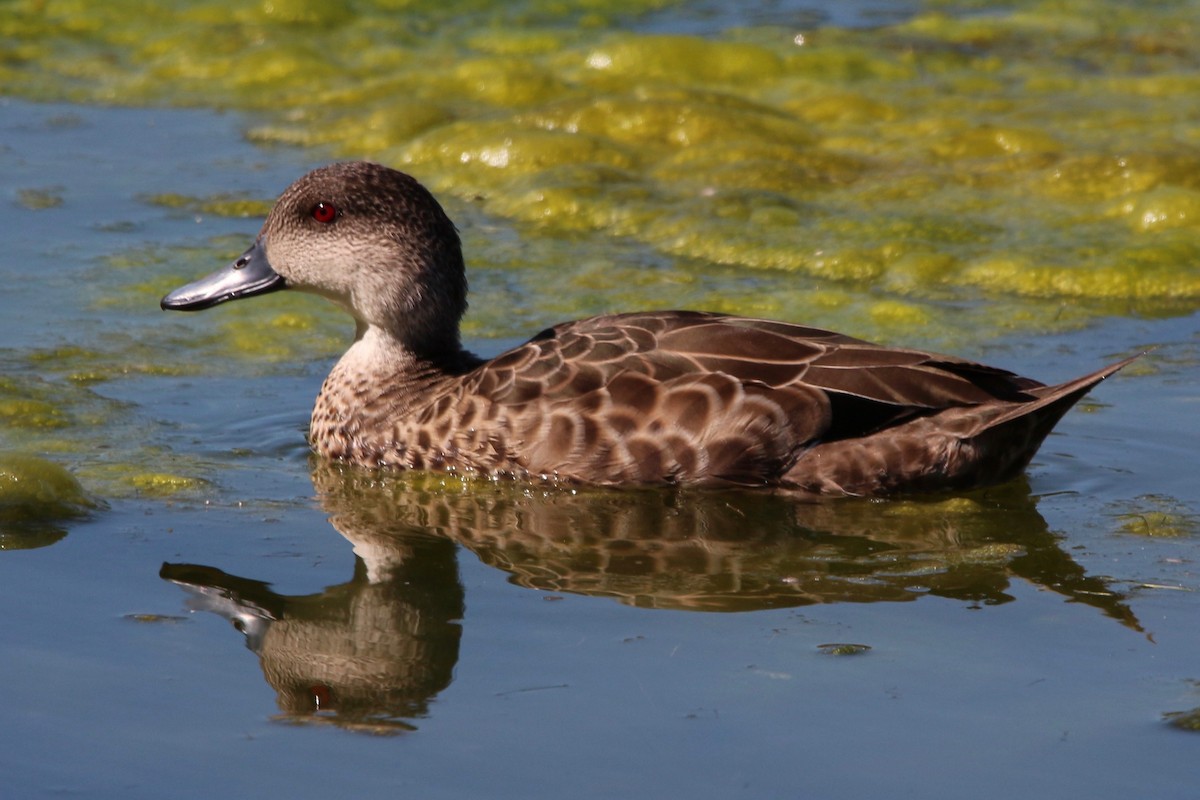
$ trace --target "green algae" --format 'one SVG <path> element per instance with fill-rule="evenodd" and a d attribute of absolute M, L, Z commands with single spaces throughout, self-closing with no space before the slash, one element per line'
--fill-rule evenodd
<path fill-rule="evenodd" d="M 72 426 L 84 417 L 86 413 L 72 413 L 69 409 L 70 401 L 64 402 L 69 392 L 60 393 L 52 383 L 36 380 L 23 380 L 3 374 L 0 378 L 0 434 L 22 440 Z"/>
<path fill-rule="evenodd" d="M 10 427 L 20 427 L 38 429 L 61 428 L 69 424 L 63 411 L 51 403 L 39 400 L 22 398 L 0 399 L 0 423 Z"/>
<path fill-rule="evenodd" d="M 410 170 L 444 197 L 474 204 L 466 213 L 505 219 L 525 241 L 552 241 L 544 261 L 509 258 L 507 241 L 470 237 L 469 263 L 477 269 L 515 269 L 505 291 L 530 291 L 528 318 L 589 313 L 603 302 L 594 272 L 554 282 L 567 299 L 537 289 L 552 254 L 576 270 L 581 249 L 653 265 L 663 278 L 640 282 L 641 296 L 613 278 L 607 290 L 640 307 L 679 302 L 667 290 L 687 272 L 697 277 L 680 300 L 749 314 L 760 308 L 794 319 L 822 309 L 833 313 L 819 321 L 866 335 L 939 339 L 947 302 L 967 311 L 975 336 L 1012 330 L 1046 331 L 1081 325 L 1098 315 L 1185 313 L 1200 305 L 1200 246 L 1194 243 L 1200 203 L 1200 130 L 1184 101 L 1200 84 L 1200 58 L 1191 46 L 1192 7 L 1182 0 L 1131 9 L 1119 1 L 1031 0 L 969 16 L 970 3 L 936 2 L 907 22 L 868 30 L 759 28 L 700 37 L 635 33 L 624 24 L 663 2 L 449 2 L 269 2 L 231 9 L 221 2 L 174 2 L 131 13 L 131 3 L 13 2 L 0 30 L 9 53 L 0 64 L 0 91 L 34 97 L 108 103 L 197 105 L 253 111 L 252 141 L 316 147 L 347 157 L 369 157 Z M 229 195 L 199 198 L 180 192 L 146 199 L 187 213 L 258 217 L 266 212 L 265 200 Z M 756 301 L 736 283 L 757 272 L 756 290 L 793 302 Z M 170 281 L 142 280 L 128 300 L 142 302 Z M 234 352 L 252 351 L 252 340 L 226 335 Z M 270 341 L 262 352 L 286 358 L 288 346 Z M 857 298 L 831 304 L 828 294 Z"/>
<path fill-rule="evenodd" d="M 1200 532 L 1200 516 L 1184 504 L 1174 498 L 1161 495 L 1145 495 L 1129 501 L 1114 509 L 1119 532 L 1126 534 L 1157 539 L 1176 539 L 1194 536 Z"/>
<path fill-rule="evenodd" d="M 869 645 L 853 643 L 825 643 L 817 645 L 818 650 L 822 655 L 843 656 L 849 656 L 862 655 L 868 653 L 872 649 Z"/>
<path fill-rule="evenodd" d="M 37 456 L 0 452 L 0 550 L 26 549 L 50 544 L 65 534 L 63 526 L 70 521 L 83 518 L 98 507 L 98 503 L 85 492 L 81 484 L 69 470 L 57 463 Z"/>
<path fill-rule="evenodd" d="M 1194 234 L 1200 227 L 1200 190 L 1175 186 L 1157 186 L 1135 196 L 1121 198 L 1106 210 L 1107 214 L 1125 222 L 1134 233 L 1149 233 L 1189 227 Z"/>
<path fill-rule="evenodd" d="M 1200 731 L 1200 708 L 1195 708 L 1185 711 L 1181 711 L 1167 712 L 1163 714 L 1163 718 L 1170 726 L 1183 731 L 1195 733 Z"/>
<path fill-rule="evenodd" d="M 29 210 L 39 211 L 58 207 L 63 204 L 62 188 L 57 186 L 52 188 L 36 188 L 18 189 L 17 194 L 17 202 Z"/>
<path fill-rule="evenodd" d="M 0 375 L 0 529 L 23 530 L 29 527 L 59 537 L 63 521 L 81 516 L 84 511 L 99 507 L 99 498 L 194 496 L 209 486 L 203 477 L 209 466 L 198 458 L 182 458 L 153 444 L 157 423 L 150 424 L 132 414 L 130 405 L 100 395 L 91 387 L 136 374 L 160 374 L 158 368 L 137 362 L 132 354 L 136 348 L 147 349 L 135 336 L 109 342 L 111 348 L 66 346 L 28 352 L 21 361 L 7 366 L 8 374 Z M 14 544 L 0 541 L 0 549 Z M 69 472 L 59 461 L 71 464 Z M 42 456 L 26 456 L 21 453 L 38 453 Z"/>
<path fill-rule="evenodd" d="M 56 518 L 75 515 L 94 507 L 95 503 L 86 494 L 77 479 L 65 468 L 51 461 L 31 455 L 0 454 L 0 511 L 6 519 L 21 518 Z"/>
<path fill-rule="evenodd" d="M 266 216 L 274 202 L 231 195 L 220 195 L 212 197 L 201 198 L 175 193 L 165 193 L 146 197 L 146 202 L 150 204 L 200 214 L 211 214 L 224 217 L 241 218 Z"/>
<path fill-rule="evenodd" d="M 743 84 L 769 80 L 783 74 L 784 56 L 768 48 L 747 42 L 716 41 L 686 36 L 647 35 L 637 36 L 616 35 L 586 52 L 585 60 L 586 68 L 625 79 L 640 80 L 651 79 L 702 85 L 723 84 Z"/>
<path fill-rule="evenodd" d="M 204 481 L 194 477 L 163 473 L 145 472 L 132 472 L 126 476 L 127 482 L 141 493 L 161 497 L 170 496 L 183 492 L 192 492 L 206 485 Z"/>

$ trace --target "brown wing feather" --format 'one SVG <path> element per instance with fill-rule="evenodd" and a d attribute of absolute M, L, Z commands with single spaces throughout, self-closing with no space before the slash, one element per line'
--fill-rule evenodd
<path fill-rule="evenodd" d="M 660 312 L 592 318 L 550 330 L 557 336 L 596 332 L 618 327 L 629 331 L 642 330 L 652 337 L 656 348 L 650 354 L 655 361 L 682 359 L 707 371 L 720 372 L 744 380 L 779 386 L 802 383 L 825 390 L 906 408 L 935 409 L 994 401 L 999 398 L 1016 401 L 1033 399 L 1027 391 L 1043 385 L 1005 370 L 919 350 L 884 347 L 830 331 L 785 323 L 694 312 Z"/>
<path fill-rule="evenodd" d="M 490 398 L 509 431 L 508 449 L 531 471 L 604 483 L 643 482 L 727 482 L 758 485 L 778 479 L 804 450 L 821 441 L 863 435 L 942 408 L 995 401 L 998 393 L 1015 398 L 1028 386 L 1010 373 L 917 351 L 885 348 L 832 332 L 784 323 L 693 312 L 653 312 L 591 318 L 556 326 L 477 369 L 468 382 L 472 391 Z"/>

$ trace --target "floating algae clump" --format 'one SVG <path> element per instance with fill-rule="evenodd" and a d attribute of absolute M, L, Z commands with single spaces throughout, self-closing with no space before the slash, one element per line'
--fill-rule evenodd
<path fill-rule="evenodd" d="M 151 204 L 186 211 L 192 213 L 204 213 L 227 217 L 259 217 L 268 214 L 274 202 L 228 195 L 200 198 L 174 193 L 164 193 L 147 197 L 146 201 Z"/>
<path fill-rule="evenodd" d="M 6 454 L 0 456 L 0 550 L 34 547 L 50 543 L 63 535 L 62 522 L 82 517 L 97 506 L 70 472 L 58 464 L 35 456 Z"/>
<path fill-rule="evenodd" d="M 1168 724 L 1177 729 L 1189 732 L 1200 732 L 1200 708 L 1195 708 L 1187 711 L 1168 712 L 1163 715 L 1163 718 Z"/>
<path fill-rule="evenodd" d="M 1122 504 L 1117 509 L 1116 519 L 1119 532 L 1145 537 L 1170 539 L 1194 536 L 1200 533 L 1200 517 L 1184 504 L 1172 497 L 1161 495 L 1144 495 Z"/>
<path fill-rule="evenodd" d="M 33 455 L 0 455 L 0 518 L 10 521 L 21 517 L 34 518 L 53 518 L 76 515 L 95 506 L 71 472 L 55 463 Z"/>
<path fill-rule="evenodd" d="M 783 70 L 783 60 L 780 55 L 764 47 L 742 42 L 720 42 L 685 36 L 626 36 L 614 37 L 591 51 L 586 56 L 587 67 L 627 78 L 666 78 L 698 83 L 740 83 L 764 80 L 778 76 Z"/>
<path fill-rule="evenodd" d="M 169 496 L 182 492 L 193 491 L 204 486 L 205 482 L 197 478 L 164 473 L 137 473 L 129 477 L 129 483 L 141 493 L 156 496 Z"/>

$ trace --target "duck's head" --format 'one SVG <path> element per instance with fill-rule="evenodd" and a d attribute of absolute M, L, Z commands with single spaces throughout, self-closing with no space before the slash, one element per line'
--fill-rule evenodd
<path fill-rule="evenodd" d="M 457 230 L 433 196 L 413 178 L 393 169 L 367 162 L 349 162 L 318 168 L 294 182 L 279 198 L 252 246 L 229 266 L 164 296 L 160 307 L 171 310 L 201 310 L 223 302 L 289 288 L 328 296 L 355 316 L 360 336 L 371 326 L 383 330 L 415 350 L 457 349 L 458 323 L 466 308 L 466 280 Z"/>

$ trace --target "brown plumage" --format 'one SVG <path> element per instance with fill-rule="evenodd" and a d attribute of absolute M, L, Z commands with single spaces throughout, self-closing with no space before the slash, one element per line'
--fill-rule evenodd
<path fill-rule="evenodd" d="M 786 323 L 688 311 L 647 312 L 595 317 L 555 326 L 488 362 L 473 356 L 459 345 L 459 321 L 466 307 L 466 283 L 458 234 L 434 198 L 411 177 L 379 165 L 360 162 L 323 167 L 301 178 L 281 196 L 253 246 L 229 268 L 170 293 L 162 307 L 187 311 L 285 287 L 316 292 L 341 303 L 357 320 L 357 339 L 326 379 L 313 411 L 309 441 L 322 456 L 368 466 L 471 471 L 491 475 L 609 485 L 658 484 L 777 486 L 823 494 L 880 495 L 966 488 L 1004 481 L 1021 472 L 1060 417 L 1093 386 L 1129 362 L 1122 361 L 1070 382 L 1051 387 L 1004 370 L 916 350 L 883 347 L 828 331 Z"/>

